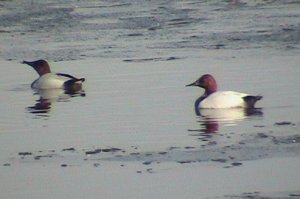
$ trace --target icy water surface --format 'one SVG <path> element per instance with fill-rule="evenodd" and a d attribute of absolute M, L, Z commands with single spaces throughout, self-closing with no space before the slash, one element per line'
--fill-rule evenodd
<path fill-rule="evenodd" d="M 299 197 L 300 178 L 296 175 L 300 170 L 300 133 L 299 76 L 300 6 L 299 1 L 157 1 L 49 1 L 0 1 L 0 66 L 1 70 L 0 87 L 1 96 L 0 137 L 1 193 L 4 198 L 51 198 L 62 195 L 66 198 L 94 198 L 98 196 L 109 198 L 184 198 L 235 198 L 278 197 L 295 198 Z M 264 99 L 257 103 L 257 109 L 249 111 L 239 109 L 225 110 L 194 110 L 194 101 L 203 93 L 203 89 L 184 87 L 206 73 L 215 75 L 221 90 L 232 90 L 263 95 Z M 38 75 L 28 66 L 21 64 L 21 60 L 47 59 L 53 70 L 87 78 L 82 92 L 70 95 L 61 90 L 33 91 L 29 86 Z M 27 188 L 22 182 L 29 177 L 33 183 Z M 82 187 L 81 195 L 70 191 Z M 121 182 L 129 187 L 114 187 Z M 88 180 L 89 184 L 83 185 L 82 179 Z M 167 183 L 170 187 L 168 191 L 164 188 Z M 148 191 L 150 185 L 155 192 Z M 52 186 L 45 186 L 49 180 Z M 140 190 L 128 192 L 134 188 Z M 64 186 L 71 182 L 71 186 Z"/>

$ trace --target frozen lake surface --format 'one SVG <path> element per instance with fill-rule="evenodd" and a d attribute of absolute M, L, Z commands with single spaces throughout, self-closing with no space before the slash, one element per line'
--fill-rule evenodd
<path fill-rule="evenodd" d="M 0 87 L 0 177 L 0 198 L 224 198 L 254 198 L 258 197 L 277 198 L 299 198 L 300 179 L 297 174 L 300 170 L 300 93 L 298 88 L 300 83 L 300 2 L 295 0 L 259 1 L 252 0 L 235 2 L 227 1 L 91 1 L 22 1 L 0 1 L 0 66 L 1 70 Z M 202 89 L 184 87 L 206 73 L 214 74 L 221 90 L 231 90 L 263 95 L 264 99 L 257 103 L 258 109 L 248 112 L 240 109 L 224 110 L 202 110 L 199 116 L 194 109 L 194 101 L 203 93 Z M 37 78 L 35 71 L 20 61 L 47 59 L 55 72 L 62 72 L 85 78 L 84 91 L 77 95 L 69 95 L 60 90 L 41 92 L 33 91 L 30 87 L 31 82 Z"/>

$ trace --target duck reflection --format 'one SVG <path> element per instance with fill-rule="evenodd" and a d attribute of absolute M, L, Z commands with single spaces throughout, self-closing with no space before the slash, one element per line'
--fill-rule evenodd
<path fill-rule="evenodd" d="M 262 109 L 260 108 L 247 108 L 249 109 L 242 108 L 220 109 L 203 109 L 195 108 L 195 112 L 197 116 L 198 116 L 200 120 L 199 121 L 201 128 L 198 130 L 193 130 L 195 131 L 199 131 L 203 133 L 217 133 L 219 130 L 219 126 L 221 123 L 230 124 L 234 125 L 243 120 L 250 117 L 262 116 L 263 114 Z"/>
<path fill-rule="evenodd" d="M 52 103 L 55 102 L 65 102 L 69 100 L 70 98 L 79 96 L 84 97 L 85 95 L 85 91 L 83 90 L 79 90 L 73 91 L 61 89 L 36 89 L 34 95 L 39 95 L 39 98 L 33 106 L 31 106 L 27 107 L 28 112 L 39 115 L 48 116 L 49 111 L 50 113 Z"/>

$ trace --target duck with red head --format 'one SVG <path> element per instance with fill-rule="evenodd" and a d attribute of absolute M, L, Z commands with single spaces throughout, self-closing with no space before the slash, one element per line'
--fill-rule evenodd
<path fill-rule="evenodd" d="M 217 91 L 217 85 L 216 81 L 213 76 L 209 74 L 204 74 L 206 75 L 201 76 L 198 80 L 188 85 L 185 86 L 197 86 L 202 88 L 205 89 L 205 94 L 208 95 L 209 95 Z"/>
<path fill-rule="evenodd" d="M 68 74 L 60 73 L 52 73 L 49 65 L 47 61 L 43 60 L 39 60 L 35 61 L 23 61 L 22 63 L 30 66 L 34 68 L 35 71 L 39 74 L 39 78 L 32 82 L 31 87 L 34 89 L 64 89 L 68 91 L 78 91 L 82 89 L 82 83 L 86 80 L 83 78 L 77 78 L 72 76 Z"/>
<path fill-rule="evenodd" d="M 29 62 L 27 61 L 23 61 L 23 64 L 26 64 L 30 66 L 36 70 L 36 71 L 39 75 L 40 76 L 44 75 L 48 73 L 51 73 L 50 67 L 48 63 L 44 60 L 38 60 L 36 61 Z"/>
<path fill-rule="evenodd" d="M 195 101 L 195 108 L 207 108 L 211 109 L 220 108 L 254 108 L 255 103 L 259 100 L 262 99 L 262 96 L 256 95 L 251 95 L 249 94 L 232 91 L 218 91 L 217 83 L 215 79 L 212 75 L 208 74 L 202 75 L 199 79 L 192 83 L 185 86 L 197 86 L 203 88 L 205 91 L 203 95 Z"/>

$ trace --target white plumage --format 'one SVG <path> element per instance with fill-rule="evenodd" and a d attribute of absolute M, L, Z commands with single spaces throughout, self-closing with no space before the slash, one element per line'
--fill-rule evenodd
<path fill-rule="evenodd" d="M 35 89 L 53 89 L 64 88 L 64 83 L 67 81 L 71 79 L 66 77 L 65 77 L 57 75 L 58 74 L 52 73 L 49 73 L 45 74 L 40 77 L 32 83 L 31 87 Z"/>
<path fill-rule="evenodd" d="M 208 109 L 234 108 L 254 108 L 255 103 L 259 100 L 262 99 L 262 96 L 256 95 L 252 95 L 244 93 L 232 91 L 218 91 L 217 87 L 218 89 L 217 83 L 213 76 L 209 74 L 202 75 L 199 79 L 192 83 L 185 86 L 197 86 L 202 88 L 206 90 L 205 91 L 203 95 L 196 100 L 195 104 L 195 108 Z"/>
<path fill-rule="evenodd" d="M 36 60 L 38 61 L 33 61 L 31 62 L 27 61 L 23 61 L 23 63 L 29 65 L 34 68 L 35 71 L 39 74 L 39 78 L 33 82 L 32 81 L 31 87 L 35 89 L 64 89 L 68 91 L 74 92 L 79 91 L 82 89 L 82 84 L 85 80 L 85 78 L 77 78 L 68 74 L 60 73 L 52 73 L 49 65 L 47 61 L 43 60 Z"/>
<path fill-rule="evenodd" d="M 208 109 L 215 108 L 235 108 L 239 107 L 243 108 L 246 107 L 246 104 L 244 99 L 242 98 L 249 95 L 247 94 L 238 92 L 230 91 L 218 91 L 209 95 L 205 98 L 199 103 L 199 108 L 210 108 Z"/>

